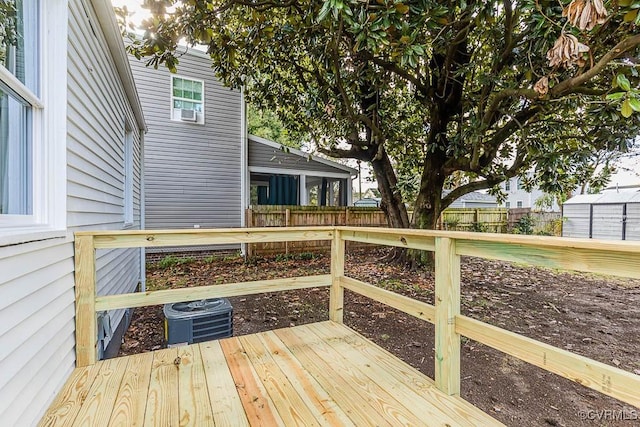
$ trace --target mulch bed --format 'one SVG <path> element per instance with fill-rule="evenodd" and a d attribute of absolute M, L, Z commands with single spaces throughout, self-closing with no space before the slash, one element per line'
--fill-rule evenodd
<path fill-rule="evenodd" d="M 465 257 L 462 261 L 462 312 L 468 316 L 640 375 L 640 281 L 618 279 L 595 275 L 577 274 Z M 503 423 L 513 426 L 640 426 L 640 410 L 470 340 L 462 339 L 462 396 Z M 167 259 L 148 265 L 147 288 L 153 290 L 329 273 L 328 256 L 304 254 L 289 257 L 261 258 L 245 262 L 242 258 L 229 256 L 211 256 L 204 259 Z M 350 292 L 345 291 L 345 323 L 411 365 L 433 378 L 434 372 L 434 331 L 432 325 Z M 326 320 L 328 316 L 328 289 L 312 288 L 303 290 L 230 298 L 234 311 L 234 335 L 240 335 Z M 434 280 L 431 272 L 407 270 L 398 265 L 381 262 L 384 249 L 349 251 L 346 263 L 346 275 L 433 304 Z M 136 308 L 119 355 L 127 355 L 166 347 L 164 340 L 162 306 Z M 612 420 L 610 415 L 621 415 L 635 420 Z"/>

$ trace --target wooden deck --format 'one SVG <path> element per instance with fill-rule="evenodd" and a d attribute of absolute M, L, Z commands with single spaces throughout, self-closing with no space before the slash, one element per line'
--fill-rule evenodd
<path fill-rule="evenodd" d="M 459 397 L 447 396 L 435 387 L 432 380 L 345 326 L 332 322 L 318 323 L 103 361 L 86 367 L 76 369 L 42 420 L 40 426 L 82 425 L 87 426 L 229 426 L 256 425 L 267 426 L 364 425 L 485 426 L 501 424 Z"/>

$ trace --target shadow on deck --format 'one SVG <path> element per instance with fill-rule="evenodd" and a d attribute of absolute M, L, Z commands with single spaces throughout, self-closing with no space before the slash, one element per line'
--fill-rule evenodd
<path fill-rule="evenodd" d="M 328 321 L 317 323 L 102 361 L 89 366 L 76 369 L 59 395 L 41 421 L 41 426 L 76 425 L 100 426 L 104 425 L 123 426 L 146 425 L 161 426 L 265 425 L 338 426 L 368 425 L 485 426 L 502 424 L 459 397 L 447 395 L 437 389 L 431 379 L 344 325 Z"/>

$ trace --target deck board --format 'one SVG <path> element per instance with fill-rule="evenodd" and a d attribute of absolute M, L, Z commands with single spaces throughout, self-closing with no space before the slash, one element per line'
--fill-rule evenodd
<path fill-rule="evenodd" d="M 432 380 L 349 328 L 332 321 L 209 342 L 100 362 L 92 366 L 76 369 L 41 421 L 40 426 L 83 425 L 138 426 L 341 426 L 367 425 L 476 426 L 502 425 L 497 421 L 457 396 L 448 396 L 436 389 Z"/>
<path fill-rule="evenodd" d="M 109 421 L 109 427 L 123 427 L 127 426 L 136 427 L 143 426 L 146 407 L 146 397 L 149 387 L 153 357 L 153 353 L 145 353 L 131 356 L 116 398 L 112 415 Z"/>

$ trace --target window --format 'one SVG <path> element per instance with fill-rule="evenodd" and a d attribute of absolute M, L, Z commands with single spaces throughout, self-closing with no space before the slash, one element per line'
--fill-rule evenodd
<path fill-rule="evenodd" d="M 60 236 L 66 226 L 66 151 L 67 29 L 66 23 L 68 19 L 66 2 L 37 0 L 3 0 L 0 11 L 0 245 L 19 243 L 42 238 L 45 231 L 48 237 Z"/>
<path fill-rule="evenodd" d="M 506 208 L 509 209 L 510 209 L 511 205 L 511 203 L 507 201 L 506 204 Z"/>
<path fill-rule="evenodd" d="M 521 190 L 522 189 L 521 180 L 518 178 L 516 181 L 516 188 L 517 190 Z"/>
<path fill-rule="evenodd" d="M 124 151 L 124 223 L 125 227 L 133 225 L 133 172 L 134 174 L 133 167 L 134 163 L 133 154 L 133 133 L 130 126 L 125 126 Z"/>
<path fill-rule="evenodd" d="M 187 78 L 172 76 L 172 120 L 191 122 L 202 124 L 204 123 L 204 82 L 200 80 L 196 80 Z"/>
<path fill-rule="evenodd" d="M 511 186 L 510 183 L 510 179 L 506 181 L 505 182 L 505 191 L 510 191 Z"/>
<path fill-rule="evenodd" d="M 0 19 L 6 23 L 0 30 L 0 63 L 1 67 L 0 82 L 0 215 L 33 215 L 33 184 L 32 173 L 33 161 L 32 157 L 34 124 L 33 120 L 34 112 L 42 105 L 39 97 L 38 34 L 38 2 L 13 0 L 8 2 L 0 11 Z"/>
<path fill-rule="evenodd" d="M 523 206 L 523 202 L 521 201 L 517 201 L 517 208 L 522 208 Z"/>

